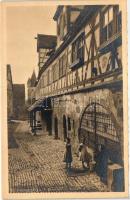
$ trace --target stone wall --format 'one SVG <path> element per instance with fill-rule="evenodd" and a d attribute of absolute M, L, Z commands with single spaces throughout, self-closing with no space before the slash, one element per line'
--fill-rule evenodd
<path fill-rule="evenodd" d="M 25 85 L 23 84 L 13 84 L 13 97 L 14 113 L 14 118 L 19 119 L 25 119 L 26 115 L 25 108 Z"/>
<path fill-rule="evenodd" d="M 85 109 L 90 103 L 92 101 L 99 101 L 100 104 L 110 113 L 111 119 L 114 124 L 115 128 L 120 140 L 122 151 L 122 155 L 123 153 L 123 108 L 122 95 L 122 91 L 114 91 L 107 89 L 101 89 L 99 90 L 94 91 L 87 93 L 80 93 L 68 95 L 61 96 L 54 99 L 53 104 L 54 104 L 52 125 L 53 128 L 52 133 L 55 134 L 54 122 L 54 120 L 57 116 L 58 122 L 58 135 L 60 139 L 64 140 L 64 135 L 63 130 L 64 132 L 63 125 L 63 115 L 65 115 L 66 119 L 70 118 L 71 126 L 71 131 L 68 131 L 68 133 L 71 138 L 74 153 L 75 152 L 76 152 L 79 146 L 78 133 L 80 127 L 80 123 L 82 115 Z"/>
<path fill-rule="evenodd" d="M 7 65 L 7 111 L 8 119 L 11 119 L 13 116 L 13 84 L 12 80 L 11 67 L 10 65 Z"/>
<path fill-rule="evenodd" d="M 13 91 L 11 86 L 9 82 L 8 84 L 7 95 L 7 109 L 8 117 L 9 119 L 13 117 Z"/>

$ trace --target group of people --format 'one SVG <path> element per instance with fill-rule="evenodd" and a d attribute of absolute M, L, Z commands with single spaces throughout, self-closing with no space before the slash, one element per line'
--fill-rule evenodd
<path fill-rule="evenodd" d="M 91 170 L 92 164 L 93 162 L 94 164 L 93 170 L 95 170 L 97 174 L 97 176 L 98 174 L 100 178 L 105 184 L 107 177 L 107 169 L 109 156 L 108 152 L 105 147 L 104 145 L 98 145 L 94 154 L 94 158 L 92 158 L 92 156 L 88 151 L 87 145 L 84 139 L 83 143 L 81 143 L 78 150 L 79 152 L 79 156 L 82 163 L 83 168 L 89 170 Z M 71 169 L 72 157 L 71 142 L 70 138 L 67 138 L 66 145 L 66 149 L 64 157 L 64 162 L 66 162 L 66 167 L 67 169 Z"/>
<path fill-rule="evenodd" d="M 80 159 L 82 162 L 83 168 L 90 168 L 90 163 L 92 160 L 92 156 L 88 153 L 87 149 L 87 145 L 85 144 L 85 140 L 81 145 L 80 143 L 80 146 L 78 150 L 79 151 L 79 155 Z M 71 142 L 70 138 L 67 138 L 66 145 L 66 149 L 64 157 L 64 162 L 66 162 L 66 168 L 70 169 L 71 168 L 72 158 Z"/>

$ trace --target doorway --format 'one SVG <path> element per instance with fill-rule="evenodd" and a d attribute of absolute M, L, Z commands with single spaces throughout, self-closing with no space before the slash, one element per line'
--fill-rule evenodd
<path fill-rule="evenodd" d="M 67 116 L 63 115 L 63 131 L 64 137 L 64 141 L 66 141 L 67 135 L 67 130 L 66 117 Z"/>
<path fill-rule="evenodd" d="M 54 125 L 55 135 L 55 139 L 58 139 L 58 118 L 56 116 L 54 120 Z"/>

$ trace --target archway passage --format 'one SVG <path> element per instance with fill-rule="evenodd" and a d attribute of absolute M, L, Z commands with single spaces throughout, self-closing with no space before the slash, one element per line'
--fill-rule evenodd
<path fill-rule="evenodd" d="M 52 111 L 46 111 L 45 115 L 46 117 L 45 116 L 46 122 L 46 124 L 47 130 L 50 136 L 51 134 L 52 136 Z"/>
<path fill-rule="evenodd" d="M 46 110 L 44 111 L 45 110 L 41 111 L 42 122 L 43 121 L 44 121 L 44 125 L 45 129 L 48 133 L 50 135 L 52 135 L 52 111 L 50 110 Z"/>
<path fill-rule="evenodd" d="M 98 103 L 91 103 L 93 104 L 89 104 L 85 110 L 82 116 L 80 126 L 80 130 L 79 139 L 81 143 L 84 139 L 86 140 L 89 147 L 93 149 L 95 149 L 98 143 L 99 144 L 104 144 L 108 150 L 109 152 L 110 158 L 113 162 L 120 163 L 122 162 L 121 155 L 120 141 L 116 130 L 114 122 L 113 122 L 110 114 L 103 106 Z"/>
<path fill-rule="evenodd" d="M 63 128 L 64 140 L 65 141 L 67 137 L 67 130 L 66 117 L 67 116 L 63 115 Z"/>
<path fill-rule="evenodd" d="M 54 120 L 55 133 L 55 139 L 58 139 L 58 118 L 56 116 Z"/>

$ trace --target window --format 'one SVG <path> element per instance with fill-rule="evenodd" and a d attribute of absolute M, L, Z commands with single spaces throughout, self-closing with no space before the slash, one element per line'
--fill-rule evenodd
<path fill-rule="evenodd" d="M 56 80 L 55 75 L 55 66 L 57 65 L 53 65 L 52 72 L 53 70 L 53 82 Z"/>
<path fill-rule="evenodd" d="M 48 84 L 51 84 L 51 68 L 49 71 L 49 76 L 48 74 L 49 77 Z"/>
<path fill-rule="evenodd" d="M 118 32 L 121 31 L 122 27 L 122 19 L 121 12 L 122 11 L 118 12 L 117 17 L 117 30 Z"/>
<path fill-rule="evenodd" d="M 113 19 L 113 8 L 112 6 L 109 10 L 109 21 L 110 23 Z"/>
<path fill-rule="evenodd" d="M 108 10 L 104 12 L 102 18 L 103 16 L 103 25 L 102 29 L 101 42 L 102 43 L 106 41 L 111 37 L 112 37 L 113 33 L 114 33 L 113 28 L 113 13 L 114 15 L 113 11 L 113 7 L 108 8 L 110 9 L 106 9 Z"/>
<path fill-rule="evenodd" d="M 108 26 L 108 13 L 107 11 L 104 15 L 104 28 L 107 24 Z"/>
<path fill-rule="evenodd" d="M 73 67 L 84 62 L 84 33 L 82 33 L 72 45 L 72 66 L 70 67 Z"/>
<path fill-rule="evenodd" d="M 59 63 L 57 61 L 56 65 L 55 63 L 52 69 L 53 75 L 52 74 L 53 78 L 53 82 L 57 80 L 58 78 L 59 67 Z"/>
<path fill-rule="evenodd" d="M 67 54 L 66 52 L 63 56 L 63 75 L 67 74 L 66 73 L 67 65 Z"/>
<path fill-rule="evenodd" d="M 45 86 L 44 79 L 44 74 L 42 79 L 43 81 L 42 85 L 43 83 L 43 88 Z"/>
<path fill-rule="evenodd" d="M 62 56 L 59 60 L 59 77 L 62 77 L 63 71 L 63 60 Z"/>
<path fill-rule="evenodd" d="M 44 81 L 45 84 L 45 88 L 47 85 L 47 74 L 46 72 L 44 78 L 45 76 L 45 83 Z"/>
<path fill-rule="evenodd" d="M 48 69 L 47 76 L 47 85 L 49 85 L 49 84 L 50 79 L 49 81 L 50 76 L 49 78 L 50 74 L 49 76 L 50 72 Z"/>
<path fill-rule="evenodd" d="M 47 73 L 47 85 L 51 84 L 52 79 L 51 74 L 52 74 L 52 70 L 50 68 Z"/>
<path fill-rule="evenodd" d="M 59 60 L 59 76 L 60 78 L 66 74 L 67 62 L 67 57 L 66 52 Z"/>
<path fill-rule="evenodd" d="M 104 14 L 103 19 L 103 27 L 107 26 L 112 20 L 113 22 L 113 7 L 109 8 Z"/>

